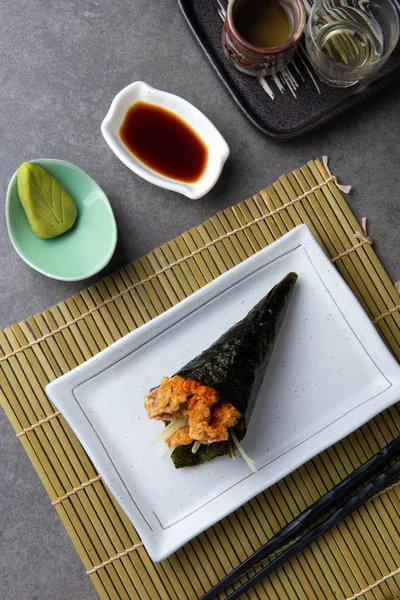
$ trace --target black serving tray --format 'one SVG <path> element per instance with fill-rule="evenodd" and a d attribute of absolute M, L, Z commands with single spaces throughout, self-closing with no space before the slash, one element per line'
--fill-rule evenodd
<path fill-rule="evenodd" d="M 288 86 L 281 73 L 274 80 L 271 76 L 263 79 L 274 96 L 273 100 L 263 88 L 258 78 L 245 75 L 236 70 L 226 59 L 222 48 L 221 39 L 223 22 L 220 13 L 220 6 L 226 7 L 228 0 L 178 0 L 179 7 L 195 37 L 237 105 L 254 126 L 264 134 L 276 138 L 292 138 L 308 131 L 336 116 L 390 83 L 400 79 L 400 42 L 397 46 L 385 66 L 372 78 L 346 89 L 333 88 L 321 82 L 308 61 L 302 41 L 293 61 L 289 66 L 289 73 L 299 86 L 293 90 L 293 82 Z"/>

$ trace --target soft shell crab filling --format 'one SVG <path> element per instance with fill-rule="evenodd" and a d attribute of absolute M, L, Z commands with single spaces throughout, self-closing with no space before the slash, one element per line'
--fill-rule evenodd
<path fill-rule="evenodd" d="M 215 442 L 225 441 L 229 439 L 228 429 L 236 425 L 242 415 L 234 406 L 227 402 L 221 400 L 220 396 L 216 391 L 193 380 L 183 378 L 178 375 L 171 378 L 164 376 L 159 387 L 153 389 L 145 396 L 145 405 L 149 418 L 171 422 L 183 417 L 187 418 L 187 425 L 179 429 L 166 440 L 169 447 L 173 448 L 197 441 L 203 444 L 209 444 Z"/>

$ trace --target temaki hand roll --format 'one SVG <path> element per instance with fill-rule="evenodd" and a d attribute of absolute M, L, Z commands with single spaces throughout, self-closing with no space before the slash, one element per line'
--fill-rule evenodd
<path fill-rule="evenodd" d="M 297 273 L 290 273 L 274 287 L 240 322 L 233 326 L 206 350 L 183 367 L 173 377 L 164 377 L 158 387 L 152 389 L 145 397 L 145 405 L 149 418 L 164 421 L 167 425 L 157 439 L 164 439 L 172 450 L 171 457 L 176 468 L 195 466 L 227 454 L 233 458 L 237 447 L 253 469 L 253 463 L 243 451 L 239 442 L 244 436 L 271 356 L 275 341 L 291 298 L 297 278 Z"/>

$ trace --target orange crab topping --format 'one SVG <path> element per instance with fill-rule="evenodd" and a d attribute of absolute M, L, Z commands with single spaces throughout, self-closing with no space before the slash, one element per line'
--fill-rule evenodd
<path fill-rule="evenodd" d="M 159 387 L 152 390 L 145 396 L 145 405 L 149 418 L 166 421 L 172 421 L 185 416 L 188 420 L 188 425 L 180 429 L 170 436 L 167 441 L 169 447 L 174 448 L 178 446 L 190 444 L 193 440 L 205 444 L 228 440 L 228 429 L 237 424 L 241 416 L 240 412 L 228 402 L 222 401 L 218 392 L 193 380 L 183 378 L 177 375 L 171 378 L 164 377 Z"/>

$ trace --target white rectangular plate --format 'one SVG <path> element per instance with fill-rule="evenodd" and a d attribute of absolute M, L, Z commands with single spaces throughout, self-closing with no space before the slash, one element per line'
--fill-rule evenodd
<path fill-rule="evenodd" d="M 224 274 L 171 309 L 126 336 L 82 365 L 47 386 L 46 392 L 73 428 L 101 476 L 136 528 L 153 561 L 162 560 L 192 538 L 395 402 L 400 398 L 400 367 L 387 349 L 349 288 L 325 255 L 306 226 L 301 225 L 271 245 Z M 259 471 L 253 474 L 241 458 L 221 457 L 207 464 L 189 469 L 176 470 L 168 456 L 165 444 L 150 445 L 163 424 L 148 419 L 143 406 L 144 393 L 158 384 L 163 376 L 171 375 L 239 320 L 289 271 L 297 271 L 299 279 L 273 354 L 243 445 L 256 462 Z"/>

